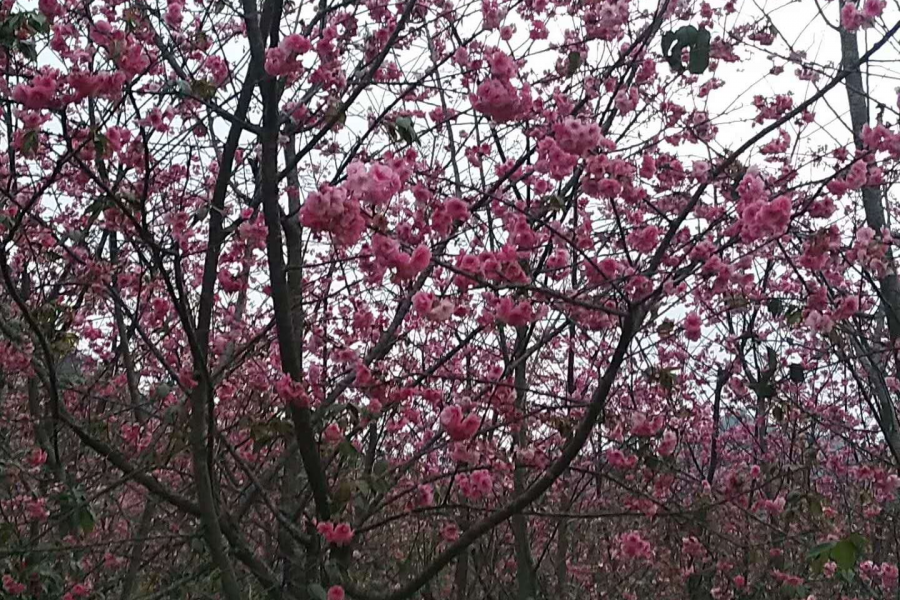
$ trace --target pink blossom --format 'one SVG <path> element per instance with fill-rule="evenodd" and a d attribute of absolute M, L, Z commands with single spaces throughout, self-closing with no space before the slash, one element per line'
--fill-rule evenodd
<path fill-rule="evenodd" d="M 523 300 L 519 302 L 514 301 L 511 297 L 506 296 L 500 299 L 497 308 L 496 316 L 499 321 L 514 327 L 518 327 L 527 325 L 533 321 L 536 316 L 529 300 Z"/>
<path fill-rule="evenodd" d="M 616 108 L 622 115 L 626 115 L 635 109 L 639 101 L 639 97 L 637 88 L 631 88 L 628 90 L 620 90 L 616 96 L 615 100 Z"/>
<path fill-rule="evenodd" d="M 631 431 L 635 436 L 644 437 L 651 437 L 656 435 L 663 426 L 664 420 L 662 415 L 658 415 L 652 418 L 648 418 L 646 413 L 642 412 L 636 412 L 632 414 L 631 425 Z"/>
<path fill-rule="evenodd" d="M 883 562 L 881 565 L 881 581 L 882 587 L 888 590 L 895 590 L 898 586 L 898 579 L 900 579 L 900 569 L 894 564 Z"/>
<path fill-rule="evenodd" d="M 657 449 L 657 454 L 664 457 L 672 455 L 676 448 L 678 441 L 676 434 L 670 430 L 666 430 L 663 434 L 662 440 Z"/>
<path fill-rule="evenodd" d="M 52 20 L 65 14 L 65 8 L 56 0 L 38 0 L 38 8 L 41 13 L 50 20 Z"/>
<path fill-rule="evenodd" d="M 336 525 L 331 522 L 326 521 L 318 523 L 317 528 L 317 532 L 325 538 L 327 542 L 339 546 L 343 546 L 349 544 L 352 540 L 354 536 L 354 532 L 348 523 L 342 522 Z"/>
<path fill-rule="evenodd" d="M 653 555 L 651 544 L 642 537 L 640 532 L 636 531 L 632 531 L 621 535 L 619 539 L 621 553 L 626 558 L 630 560 L 643 559 L 651 559 Z"/>
<path fill-rule="evenodd" d="M 434 505 L 434 489 L 429 485 L 424 484 L 417 486 L 415 496 L 415 505 L 419 507 L 426 507 Z"/>
<path fill-rule="evenodd" d="M 481 421 L 480 417 L 473 413 L 464 417 L 462 410 L 459 406 L 452 405 L 444 408 L 440 415 L 440 423 L 454 441 L 460 441 L 472 438 L 477 432 L 480 427 Z"/>
<path fill-rule="evenodd" d="M 330 587 L 327 592 L 327 600 L 345 600 L 345 593 L 344 588 L 338 585 Z"/>
<path fill-rule="evenodd" d="M 655 249 L 658 244 L 660 231 L 658 227 L 654 226 L 648 226 L 632 232 L 627 237 L 627 242 L 635 251 L 646 254 L 650 253 Z"/>
<path fill-rule="evenodd" d="M 345 190 L 341 188 L 336 188 L 325 184 L 320 187 L 318 191 L 310 194 L 300 210 L 299 216 L 301 224 L 315 231 L 329 232 L 333 234 L 335 242 L 342 246 L 353 246 L 360 238 L 365 228 L 365 220 L 362 214 L 358 200 L 348 196 Z"/>
<path fill-rule="evenodd" d="M 473 490 L 476 493 L 476 497 L 484 497 L 491 493 L 493 486 L 493 481 L 489 471 L 485 470 L 478 470 L 471 475 L 470 480 Z"/>
<path fill-rule="evenodd" d="M 30 499 L 25 505 L 26 512 L 31 520 L 38 521 L 45 521 L 49 516 L 49 512 L 46 506 L 46 498 Z"/>
<path fill-rule="evenodd" d="M 529 88 L 525 85 L 518 91 L 509 80 L 499 79 L 487 79 L 480 84 L 475 95 L 472 99 L 473 107 L 478 111 L 489 116 L 497 122 L 507 122 L 524 116 L 531 108 L 532 102 Z"/>
<path fill-rule="evenodd" d="M 302 383 L 292 379 L 290 375 L 284 374 L 275 384 L 275 390 L 279 397 L 287 403 L 299 408 L 307 408 L 311 405 L 311 401 Z"/>
<path fill-rule="evenodd" d="M 450 542 L 454 542 L 459 538 L 460 532 L 459 527 L 454 523 L 448 523 L 442 528 L 441 533 L 442 538 L 446 541 Z"/>
<path fill-rule="evenodd" d="M 26 585 L 18 582 L 10 574 L 4 574 L 2 578 L 2 583 L 3 589 L 6 593 L 14 596 L 19 595 L 25 592 L 27 588 Z"/>
<path fill-rule="evenodd" d="M 702 334 L 702 321 L 700 317 L 696 312 L 689 313 L 684 321 L 684 325 L 685 337 L 690 340 L 695 341 L 699 340 Z"/>
<path fill-rule="evenodd" d="M 37 75 L 27 84 L 23 83 L 16 86 L 12 91 L 12 99 L 22 104 L 27 108 L 35 110 L 46 108 L 51 106 L 58 87 L 55 75 L 45 74 L 43 75 Z"/>
<path fill-rule="evenodd" d="M 39 467 L 46 463 L 48 456 L 47 452 L 40 448 L 35 448 L 29 456 L 28 459 L 28 463 L 33 467 Z"/>
<path fill-rule="evenodd" d="M 608 463 L 613 466 L 620 469 L 627 470 L 633 468 L 637 463 L 637 456 L 631 455 L 625 455 L 620 449 L 611 449 L 606 451 L 605 456 Z"/>
<path fill-rule="evenodd" d="M 555 124 L 553 129 L 556 142 L 564 152 L 580 156 L 596 148 L 600 143 L 602 136 L 601 129 L 597 123 L 579 120 L 569 117 L 560 122 Z"/>
<path fill-rule="evenodd" d="M 336 423 L 330 423 L 323 431 L 323 438 L 326 442 L 331 443 L 337 443 L 343 439 L 343 433 L 340 428 Z"/>
<path fill-rule="evenodd" d="M 565 151 L 558 145 L 556 140 L 548 137 L 541 140 L 538 144 L 538 159 L 535 165 L 535 170 L 540 173 L 545 173 L 555 180 L 560 180 L 571 174 L 578 162 L 578 157 Z"/>
<path fill-rule="evenodd" d="M 353 195 L 361 200 L 371 202 L 377 205 L 382 205 L 387 203 L 401 190 L 402 184 L 399 174 L 393 169 L 381 163 L 374 163 L 367 169 L 362 162 L 355 162 L 350 164 L 348 168 L 347 187 Z"/>

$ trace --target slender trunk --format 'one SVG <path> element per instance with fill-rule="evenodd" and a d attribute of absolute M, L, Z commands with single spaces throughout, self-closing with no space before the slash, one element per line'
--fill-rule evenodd
<path fill-rule="evenodd" d="M 130 554 L 128 568 L 124 577 L 122 590 L 120 596 L 120 600 L 129 600 L 133 593 L 140 573 L 142 557 L 145 545 L 145 541 L 150 532 L 152 522 L 156 512 L 157 504 L 157 499 L 148 496 L 145 507 L 142 513 L 137 529 L 136 538 Z"/>
<path fill-rule="evenodd" d="M 520 511 L 511 517 L 511 527 L 514 535 L 517 577 L 518 600 L 525 600 L 537 598 L 537 587 L 533 559 L 531 553 L 527 519 Z M 520 415 L 524 415 L 526 408 L 527 389 L 526 368 L 526 360 L 522 357 L 527 347 L 527 327 L 518 327 L 513 360 L 519 360 L 515 370 L 516 408 Z M 515 465 L 513 476 L 515 496 L 521 495 L 526 487 L 525 478 L 527 469 L 514 457 Z M 516 453 L 528 443 L 526 427 L 519 427 L 515 435 L 515 444 L 514 453 Z"/>
<path fill-rule="evenodd" d="M 869 116 L 866 96 L 861 72 L 858 66 L 860 56 L 856 32 L 847 31 L 841 24 L 840 33 L 842 60 L 842 69 L 849 70 L 845 81 L 854 143 L 857 151 L 863 151 L 862 130 L 868 124 Z M 887 274 L 879 280 L 879 293 L 892 347 L 900 336 L 900 284 L 895 270 L 891 247 L 888 245 L 885 259 L 888 265 Z M 867 225 L 879 235 L 887 224 L 883 190 L 878 186 L 864 186 L 862 190 L 863 206 Z M 887 443 L 895 452 L 900 446 L 900 431 L 892 401 L 889 394 L 880 395 L 879 403 L 880 418 Z M 875 381 L 873 386 L 878 387 L 879 382 Z"/>
<path fill-rule="evenodd" d="M 454 580 L 454 585 L 456 596 L 456 600 L 469 600 L 467 587 L 468 583 L 469 559 L 469 551 L 467 547 L 458 556 L 455 569 Z M 464 529 L 468 527 L 468 519 L 464 519 L 462 525 Z"/>

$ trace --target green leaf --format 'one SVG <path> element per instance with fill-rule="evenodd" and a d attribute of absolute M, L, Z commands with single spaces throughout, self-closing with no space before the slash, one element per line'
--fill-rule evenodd
<path fill-rule="evenodd" d="M 31 130 L 26 133 L 23 139 L 22 148 L 23 153 L 27 155 L 33 155 L 37 150 L 39 146 L 39 133 L 35 130 Z"/>
<path fill-rule="evenodd" d="M 821 556 L 826 556 L 835 546 L 837 542 L 825 542 L 816 545 L 807 552 L 807 557 L 811 559 L 817 558 Z"/>
<path fill-rule="evenodd" d="M 49 23 L 44 15 L 39 12 L 35 12 L 30 14 L 28 21 L 29 26 L 36 31 L 40 33 L 48 33 L 50 29 Z"/>
<path fill-rule="evenodd" d="M 340 442 L 338 446 L 338 450 L 340 454 L 348 458 L 354 458 L 358 456 L 359 452 L 356 448 L 350 441 L 345 438 Z"/>
<path fill-rule="evenodd" d="M 803 366 L 799 364 L 791 364 L 789 367 L 789 376 L 791 380 L 796 383 L 802 383 L 805 378 L 805 370 Z"/>
<path fill-rule="evenodd" d="M 555 194 L 551 194 L 543 198 L 544 202 L 550 207 L 552 211 L 556 212 L 565 208 L 565 204 L 563 199 L 559 195 Z"/>
<path fill-rule="evenodd" d="M 710 33 L 702 27 L 696 35 L 696 40 L 691 48 L 689 60 L 688 69 L 692 74 L 701 74 L 708 68 L 710 59 Z"/>
<path fill-rule="evenodd" d="M 36 47 L 33 41 L 27 40 L 20 40 L 17 45 L 18 49 L 22 54 L 27 59 L 32 62 L 37 61 L 37 54 Z"/>
<path fill-rule="evenodd" d="M 93 532 L 96 523 L 94 515 L 89 506 L 84 505 L 79 511 L 78 516 L 78 525 L 84 534 L 88 535 Z"/>
<path fill-rule="evenodd" d="M 767 370 L 765 374 L 766 378 L 770 379 L 775 372 L 777 368 L 778 356 L 774 349 L 767 347 Z"/>
<path fill-rule="evenodd" d="M 696 74 L 702 73 L 708 68 L 710 51 L 710 33 L 703 28 L 699 29 L 691 25 L 686 25 L 674 32 L 670 31 L 663 34 L 662 39 L 662 47 L 663 55 L 673 70 L 679 73 L 683 73 L 685 69 L 682 59 L 682 51 L 687 47 L 690 51 L 688 69 L 691 73 Z"/>
<path fill-rule="evenodd" d="M 418 143 L 419 139 L 414 127 L 413 120 L 409 117 L 400 117 L 395 121 L 396 128 L 401 138 L 409 144 Z"/>
<path fill-rule="evenodd" d="M 108 137 L 103 134 L 99 132 L 95 132 L 93 138 L 94 145 L 98 154 L 102 156 L 106 155 L 107 151 L 110 146 Z"/>
<path fill-rule="evenodd" d="M 857 549 L 861 554 L 866 547 L 867 542 L 866 538 L 861 535 L 857 533 L 849 534 L 845 539 L 853 544 Z"/>
<path fill-rule="evenodd" d="M 390 463 L 384 459 L 380 459 L 374 463 L 373 467 L 373 471 L 374 475 L 380 477 L 384 475 L 388 471 L 390 467 Z"/>
<path fill-rule="evenodd" d="M 663 34 L 662 39 L 662 52 L 664 56 L 668 56 L 670 53 L 669 51 L 672 45 L 676 40 L 676 35 L 673 31 L 668 31 Z"/>
<path fill-rule="evenodd" d="M 311 598 L 318 600 L 327 600 L 327 594 L 324 588 L 319 584 L 314 583 L 308 585 L 308 590 Z"/>
<path fill-rule="evenodd" d="M 808 499 L 808 508 L 811 516 L 815 517 L 819 517 L 823 515 L 823 510 L 822 503 L 820 499 L 816 497 L 812 497 Z"/>
<path fill-rule="evenodd" d="M 5 545 L 11 540 L 12 540 L 15 534 L 15 528 L 12 524 L 8 523 L 0 524 L 0 547 Z"/>
<path fill-rule="evenodd" d="M 581 53 L 576 51 L 572 51 L 568 56 L 567 63 L 567 72 L 568 76 L 573 76 L 580 68 L 583 62 L 583 59 Z"/>
<path fill-rule="evenodd" d="M 338 504 L 344 504 L 348 502 L 352 499 L 354 490 L 355 490 L 356 486 L 353 481 L 342 481 L 337 487 L 333 495 L 334 502 Z"/>
<path fill-rule="evenodd" d="M 830 552 L 830 557 L 838 566 L 842 570 L 847 571 L 851 570 L 855 567 L 859 553 L 855 544 L 848 539 L 837 542 Z"/>
<path fill-rule="evenodd" d="M 781 315 L 783 311 L 784 305 L 781 299 L 777 298 L 770 298 L 767 303 L 767 308 L 769 312 L 772 316 L 777 317 Z"/>

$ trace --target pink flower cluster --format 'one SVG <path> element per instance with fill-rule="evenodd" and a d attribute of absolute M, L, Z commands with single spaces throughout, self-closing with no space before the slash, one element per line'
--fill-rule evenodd
<path fill-rule="evenodd" d="M 648 254 L 654 251 L 658 244 L 660 231 L 658 227 L 651 225 L 634 231 L 628 234 L 626 241 L 632 249 L 640 253 Z"/>
<path fill-rule="evenodd" d="M 466 222 L 471 216 L 469 211 L 468 204 L 460 198 L 450 197 L 440 206 L 435 211 L 432 217 L 432 226 L 436 233 L 442 236 L 447 236 L 454 222 Z"/>
<path fill-rule="evenodd" d="M 636 412 L 632 414 L 631 423 L 631 433 L 636 436 L 641 437 L 651 437 L 656 435 L 662 428 L 664 424 L 664 420 L 663 415 L 659 414 L 649 419 L 645 412 Z"/>
<path fill-rule="evenodd" d="M 546 137 L 538 142 L 538 159 L 534 167 L 536 172 L 548 174 L 552 179 L 561 180 L 571 174 L 578 162 L 578 156 L 569 153 L 562 149 L 554 138 L 550 137 Z"/>
<path fill-rule="evenodd" d="M 423 244 L 416 247 L 411 254 L 401 250 L 399 242 L 380 234 L 374 234 L 372 242 L 372 256 L 375 267 L 381 272 L 388 268 L 395 270 L 398 280 L 407 280 L 412 279 L 427 268 L 431 260 L 431 251 L 429 247 Z"/>
<path fill-rule="evenodd" d="M 768 194 L 763 181 L 757 174 L 749 173 L 743 177 L 738 189 L 740 200 L 737 210 L 740 216 L 738 223 L 742 240 L 747 243 L 770 237 L 778 236 L 785 233 L 791 221 L 792 211 L 792 202 L 789 195 L 781 195 L 770 201 L 767 201 Z"/>
<path fill-rule="evenodd" d="M 454 405 L 443 409 L 440 415 L 440 422 L 442 427 L 454 441 L 462 441 L 472 438 L 480 428 L 481 418 L 472 412 L 464 417 L 462 409 L 458 406 Z"/>
<path fill-rule="evenodd" d="M 28 587 L 24 584 L 19 582 L 9 574 L 4 574 L 2 578 L 3 591 L 10 595 L 15 596 L 23 594 Z"/>
<path fill-rule="evenodd" d="M 841 11 L 841 21 L 843 26 L 850 31 L 855 31 L 861 28 L 868 28 L 872 26 L 875 19 L 881 15 L 886 5 L 886 0 L 865 0 L 860 11 L 855 4 L 848 2 L 844 5 Z"/>
<path fill-rule="evenodd" d="M 345 591 L 342 586 L 336 585 L 330 587 L 327 592 L 326 596 L 326 600 L 345 600 Z"/>
<path fill-rule="evenodd" d="M 376 205 L 385 205 L 402 189 L 402 183 L 400 175 L 396 170 L 382 163 L 373 163 L 368 170 L 362 162 L 354 162 L 348 166 L 347 187 L 353 195 L 363 201 L 369 201 Z"/>
<path fill-rule="evenodd" d="M 652 545 L 642 537 L 641 533 L 637 531 L 631 531 L 621 535 L 619 538 L 620 550 L 621 556 L 629 560 L 652 559 L 653 555 Z"/>
<path fill-rule="evenodd" d="M 167 25 L 174 30 L 179 30 L 181 27 L 183 19 L 183 12 L 184 6 L 183 2 L 179 2 L 178 0 L 169 0 L 164 18 Z"/>
<path fill-rule="evenodd" d="M 882 236 L 878 236 L 874 230 L 868 227 L 862 227 L 857 232 L 854 243 L 847 255 L 848 259 L 872 271 L 877 277 L 881 277 L 887 272 L 888 264 L 886 256 L 889 242 L 891 238 L 890 232 L 882 232 Z"/>
<path fill-rule="evenodd" d="M 275 383 L 275 390 L 278 396 L 285 402 L 299 408 L 308 408 L 311 404 L 311 399 L 302 383 L 294 380 L 289 375 L 285 374 Z"/>
<path fill-rule="evenodd" d="M 689 313 L 684 321 L 684 327 L 685 337 L 691 341 L 695 341 L 699 340 L 702 334 L 702 321 L 700 317 L 696 312 Z"/>
<path fill-rule="evenodd" d="M 555 124 L 553 130 L 555 139 L 563 151 L 575 155 L 581 156 L 598 147 L 603 139 L 600 127 L 597 123 L 579 120 L 569 117 Z"/>
<path fill-rule="evenodd" d="M 793 108 L 794 103 L 792 96 L 785 94 L 777 94 L 772 98 L 768 98 L 759 94 L 753 98 L 753 104 L 757 109 L 758 112 L 754 120 L 757 123 L 761 124 L 768 120 L 777 120 Z"/>
<path fill-rule="evenodd" d="M 582 183 L 583 188 L 587 194 L 597 198 L 612 199 L 622 196 L 631 201 L 638 199 L 634 194 L 641 194 L 641 188 L 632 186 L 632 180 L 635 174 L 635 167 L 621 158 L 611 159 L 605 154 L 591 156 L 586 163 L 586 177 Z M 615 144 L 606 138 L 601 138 L 601 146 L 603 150 L 611 151 L 615 149 Z"/>
<path fill-rule="evenodd" d="M 475 95 L 470 98 L 475 110 L 487 115 L 497 122 L 505 122 L 521 118 L 530 112 L 532 107 L 532 101 L 530 88 L 527 84 L 518 89 L 510 82 L 517 74 L 518 68 L 509 56 L 499 50 L 495 50 L 488 55 L 488 62 L 491 68 L 491 77 L 483 81 L 478 87 Z"/>
<path fill-rule="evenodd" d="M 317 192 L 313 192 L 308 196 L 299 213 L 300 223 L 314 231 L 331 233 L 336 243 L 342 246 L 351 246 L 358 242 L 365 229 L 366 222 L 361 211 L 359 201 L 348 195 L 346 189 L 323 184 Z"/>
<path fill-rule="evenodd" d="M 881 169 L 876 167 L 869 168 L 866 162 L 862 160 L 857 160 L 852 164 L 843 178 L 837 178 L 833 179 L 828 183 L 827 188 L 831 193 L 839 197 L 852 190 L 858 190 L 866 186 L 876 186 L 883 183 L 883 173 Z"/>
<path fill-rule="evenodd" d="M 426 292 L 418 292 L 413 297 L 413 307 L 417 314 L 424 316 L 427 319 L 434 322 L 441 322 L 449 320 L 453 315 L 456 308 L 453 302 L 447 298 L 435 299 L 434 294 Z"/>
<path fill-rule="evenodd" d="M 619 469 L 626 470 L 632 469 L 637 464 L 638 456 L 631 455 L 627 455 L 622 451 L 618 449 L 611 449 L 606 451 L 605 456 L 608 463 L 614 467 Z"/>
<path fill-rule="evenodd" d="M 501 322 L 514 327 L 526 326 L 536 320 L 538 316 L 534 310 L 531 303 L 528 299 L 517 302 L 510 297 L 507 296 L 500 299 L 496 308 L 496 318 Z"/>
<path fill-rule="evenodd" d="M 277 47 L 268 49 L 266 53 L 265 68 L 266 72 L 274 76 L 286 76 L 301 71 L 303 67 L 298 58 L 312 49 L 312 45 L 308 39 L 298 34 L 291 34 L 284 37 Z"/>
<path fill-rule="evenodd" d="M 664 457 L 672 455 L 677 447 L 678 439 L 676 434 L 670 430 L 666 430 L 663 434 L 662 439 L 657 449 L 657 454 Z"/>
<path fill-rule="evenodd" d="M 328 520 L 317 524 L 317 532 L 329 543 L 338 546 L 344 546 L 350 544 L 354 536 L 354 531 L 348 523 L 342 522 L 336 525 Z"/>
<path fill-rule="evenodd" d="M 890 153 L 891 157 L 895 159 L 900 158 L 900 133 L 893 133 L 886 127 L 880 123 L 873 127 L 866 125 L 864 126 L 861 133 L 861 138 L 866 147 L 874 152 L 881 151 Z"/>
<path fill-rule="evenodd" d="M 51 107 L 58 88 L 57 77 L 55 73 L 44 73 L 46 74 L 37 75 L 27 84 L 23 83 L 16 86 L 12 91 L 12 99 L 22 104 L 27 108 L 35 110 Z"/>
<path fill-rule="evenodd" d="M 493 490 L 493 481 L 489 471 L 485 470 L 478 470 L 468 476 L 462 475 L 458 475 L 458 484 L 461 491 L 464 496 L 471 500 L 475 500 L 483 498 L 489 495 Z"/>

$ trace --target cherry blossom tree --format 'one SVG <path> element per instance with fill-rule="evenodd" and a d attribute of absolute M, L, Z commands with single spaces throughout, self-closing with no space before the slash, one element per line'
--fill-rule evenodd
<path fill-rule="evenodd" d="M 892 227 L 900 145 L 895 73 L 900 7 L 881 0 L 767 3 L 676 0 L 366 0 L 6 1 L 0 4 L 1 128 L 0 139 L 0 598 L 364 600 L 598 598 L 898 598 L 900 427 L 898 420 L 900 303 Z"/>

